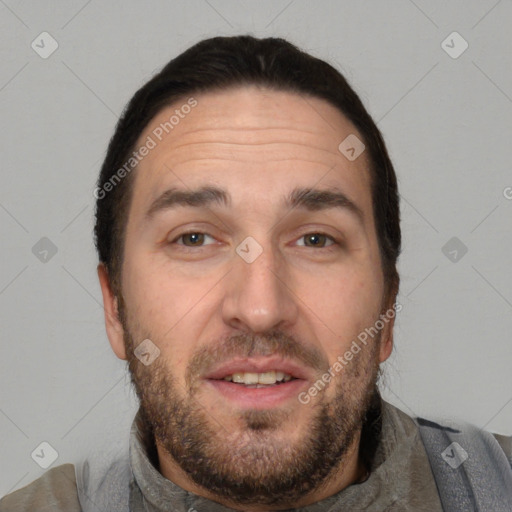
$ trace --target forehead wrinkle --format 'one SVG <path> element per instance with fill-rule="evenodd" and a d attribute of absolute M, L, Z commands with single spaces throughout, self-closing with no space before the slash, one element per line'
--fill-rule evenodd
<path fill-rule="evenodd" d="M 174 164 L 173 168 L 175 169 L 190 162 L 207 162 L 211 161 L 232 162 L 233 158 L 212 157 L 208 157 L 198 158 L 191 157 L 190 159 L 179 162 Z M 277 159 L 277 158 L 271 160 L 275 162 L 295 161 L 303 163 L 310 163 L 314 164 L 321 165 L 327 170 L 332 167 L 332 165 L 328 165 L 324 162 L 316 160 L 308 160 L 300 158 L 289 157 Z M 239 160 L 242 161 L 254 162 L 254 158 L 249 160 Z M 169 169 L 164 169 L 165 172 Z"/>
<path fill-rule="evenodd" d="M 305 151 L 314 151 L 332 154 L 339 155 L 338 146 L 341 139 L 328 141 L 322 137 L 285 137 L 280 130 L 279 138 L 274 134 L 266 138 L 251 138 L 237 137 L 231 138 L 212 130 L 212 134 L 210 137 L 196 138 L 183 134 L 168 143 L 156 149 L 157 154 L 165 152 L 182 151 L 184 147 L 188 151 L 196 148 L 200 149 L 209 148 L 219 149 L 219 151 L 232 147 L 243 151 L 244 145 L 249 151 L 253 148 L 273 147 L 284 151 L 296 151 L 298 147 Z"/>
<path fill-rule="evenodd" d="M 199 133 L 213 131 L 224 131 L 233 132 L 238 134 L 241 130 L 245 131 L 254 132 L 278 130 L 285 130 L 316 135 L 320 132 L 317 130 L 308 130 L 296 128 L 288 125 L 284 126 L 259 126 L 261 127 L 253 126 L 245 126 L 227 127 L 229 126 L 222 127 L 217 124 L 212 124 L 212 126 L 200 127 L 194 128 L 184 132 L 182 135 Z M 181 130 L 182 131 L 190 127 L 186 125 L 186 119 L 182 125 L 178 125 L 175 129 L 177 131 Z M 160 117 L 157 114 L 150 123 L 150 126 L 144 131 L 146 132 L 150 131 L 153 123 Z M 203 126 L 208 124 L 208 119 L 202 121 Z M 268 116 L 264 118 L 268 120 Z M 328 131 L 333 131 L 332 129 Z"/>
<path fill-rule="evenodd" d="M 180 144 L 169 145 L 161 151 L 152 153 L 148 160 L 149 167 L 160 167 L 160 161 L 166 161 L 172 167 L 188 161 L 215 160 L 233 161 L 234 160 L 255 162 L 255 160 L 280 162 L 285 161 L 293 161 L 318 164 L 326 166 L 339 165 L 344 168 L 359 167 L 359 162 L 355 163 L 345 162 L 337 147 L 328 148 L 319 146 L 314 146 L 293 142 L 284 142 L 278 141 L 245 143 L 217 141 L 212 142 L 194 141 Z M 317 155 L 312 159 L 312 151 Z M 144 162 L 140 163 L 144 166 Z"/>
<path fill-rule="evenodd" d="M 224 92 L 210 92 L 202 95 L 197 109 L 162 140 L 149 156 L 148 163 L 152 160 L 158 162 L 162 157 L 176 164 L 189 160 L 188 153 L 184 159 L 183 154 L 197 150 L 198 154 L 196 160 L 223 160 L 223 155 L 214 155 L 214 150 L 230 152 L 226 160 L 252 161 L 257 154 L 257 149 L 261 147 L 261 161 L 270 161 L 281 162 L 288 160 L 310 162 L 315 163 L 316 155 L 312 159 L 308 152 L 316 152 L 318 156 L 318 163 L 333 165 L 333 157 L 337 157 L 335 163 L 345 169 L 352 168 L 354 164 L 343 161 L 338 146 L 348 132 L 358 134 L 357 129 L 333 106 L 321 100 L 312 99 L 307 102 L 309 108 L 304 109 L 304 98 L 292 92 L 280 91 L 255 91 L 240 89 L 238 96 L 244 100 L 239 109 L 234 110 L 231 106 L 233 99 Z M 155 116 L 147 129 L 147 133 L 173 110 L 172 104 Z M 332 117 L 333 124 L 326 123 L 325 116 Z M 240 156 L 245 152 L 251 152 L 250 158 Z M 303 154 L 303 158 L 297 157 L 298 150 Z M 264 155 L 267 149 L 274 155 Z M 279 148 L 285 155 L 276 154 Z M 360 167 L 361 162 L 356 162 L 355 168 Z M 325 115 L 319 115 L 318 109 Z M 367 161 L 363 166 L 367 169 Z M 312 102 L 316 108 L 312 108 Z"/>
<path fill-rule="evenodd" d="M 261 144 L 260 140 L 270 139 L 267 143 L 282 143 L 299 144 L 320 149 L 333 147 L 336 151 L 339 143 L 345 137 L 345 132 L 358 133 L 356 129 L 350 125 L 334 130 L 325 124 L 317 125 L 312 129 L 296 128 L 292 125 L 298 123 L 292 119 L 287 119 L 288 123 L 276 125 L 268 124 L 274 119 L 266 113 L 260 117 L 265 126 L 250 126 L 238 124 L 236 119 L 229 119 L 230 125 L 219 125 L 218 118 L 191 119 L 192 125 L 186 119 L 169 134 L 164 143 L 167 146 L 177 148 L 188 143 L 187 139 L 192 138 L 194 142 L 209 142 L 241 144 Z M 141 141 L 159 121 L 160 117 L 156 116 L 142 135 Z M 306 126 L 312 125 L 310 119 Z M 275 140 L 277 135 L 282 140 Z M 221 141 L 222 137 L 230 140 Z M 202 126 L 195 127 L 199 122 Z"/>
<path fill-rule="evenodd" d="M 258 142 L 253 142 L 245 141 L 241 142 L 231 141 L 226 141 L 212 140 L 210 141 L 202 141 L 188 142 L 183 144 L 171 146 L 171 149 L 177 149 L 188 146 L 193 145 L 205 145 L 209 144 L 222 145 L 252 146 L 273 145 L 277 144 L 296 145 L 303 147 L 306 145 L 299 142 L 292 142 L 288 140 L 277 140 Z M 330 151 L 319 146 L 308 145 L 307 147 L 310 149 L 316 149 L 320 151 Z"/>
<path fill-rule="evenodd" d="M 191 138 L 196 142 L 220 142 L 224 139 L 229 139 L 224 142 L 253 143 L 297 143 L 310 145 L 315 148 L 317 142 L 327 140 L 331 140 L 337 149 L 338 144 L 337 141 L 342 139 L 341 135 L 331 130 L 318 129 L 308 130 L 295 128 L 288 125 L 275 127 L 277 126 L 248 127 L 244 126 L 226 127 L 220 127 L 217 125 L 211 127 L 188 129 L 185 125 L 180 132 L 175 134 L 175 137 L 168 139 L 170 146 L 183 145 L 174 143 L 182 138 L 186 140 Z M 329 147 L 332 145 L 328 143 L 324 146 Z"/>
<path fill-rule="evenodd" d="M 276 142 L 268 143 L 253 143 L 249 144 L 228 142 L 194 143 L 181 144 L 177 147 L 169 148 L 167 152 L 162 152 L 162 156 L 168 157 L 170 161 L 181 161 L 204 159 L 245 160 L 248 156 L 251 161 L 276 161 L 293 160 L 307 162 L 314 162 L 332 165 L 333 157 L 340 161 L 341 157 L 336 151 L 320 148 L 305 147 L 301 144 Z M 313 151 L 317 154 L 316 158 L 312 158 Z M 161 155 L 155 155 L 156 159 Z"/>

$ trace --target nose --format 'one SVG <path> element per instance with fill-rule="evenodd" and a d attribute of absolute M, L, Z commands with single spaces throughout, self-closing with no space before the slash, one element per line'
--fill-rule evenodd
<path fill-rule="evenodd" d="M 222 313 L 224 322 L 234 328 L 244 331 L 251 331 L 255 333 L 263 333 L 271 329 L 282 328 L 294 324 L 298 314 L 298 299 L 292 289 L 285 262 L 268 244 L 256 259 L 251 262 L 234 253 L 233 267 L 228 277 L 228 282 L 222 306 Z"/>

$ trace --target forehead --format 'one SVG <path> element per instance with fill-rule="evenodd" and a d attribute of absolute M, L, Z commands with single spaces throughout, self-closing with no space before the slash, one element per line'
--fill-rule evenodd
<path fill-rule="evenodd" d="M 354 161 L 350 161 L 338 149 L 341 142 L 350 135 L 362 138 L 350 121 L 336 108 L 323 100 L 289 92 L 271 90 L 255 86 L 246 86 L 233 89 L 199 94 L 181 100 L 161 110 L 146 128 L 140 138 L 137 147 L 147 144 L 153 147 L 138 164 L 135 179 L 132 209 L 140 210 L 167 188 L 179 186 L 184 189 L 210 184 L 227 188 L 231 185 L 263 194 L 268 201 L 272 190 L 284 194 L 286 187 L 321 185 L 325 188 L 341 188 L 354 197 L 358 195 L 361 208 L 372 208 L 369 202 L 370 182 L 369 163 L 365 152 Z"/>

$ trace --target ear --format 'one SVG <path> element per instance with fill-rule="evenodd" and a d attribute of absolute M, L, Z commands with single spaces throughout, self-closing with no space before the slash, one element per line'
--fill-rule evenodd
<path fill-rule="evenodd" d="M 389 320 L 384 316 L 382 321 L 386 322 L 381 334 L 380 347 L 379 362 L 381 363 L 387 360 L 392 353 L 393 345 L 393 334 L 394 318 Z"/>
<path fill-rule="evenodd" d="M 104 307 L 105 325 L 107 334 L 111 347 L 118 358 L 125 360 L 127 359 L 124 341 L 124 330 L 121 322 L 119 318 L 118 307 L 118 301 L 112 290 L 109 279 L 108 272 L 104 264 L 100 263 L 97 268 L 97 271 L 103 298 Z"/>
<path fill-rule="evenodd" d="M 385 306 L 381 313 L 381 318 L 384 323 L 384 328 L 382 329 L 380 343 L 380 350 L 379 359 L 381 363 L 387 360 L 391 355 L 393 348 L 393 332 L 396 315 L 402 308 L 402 304 L 395 303 L 397 294 L 396 284 L 391 292 L 389 298 L 385 302 Z"/>

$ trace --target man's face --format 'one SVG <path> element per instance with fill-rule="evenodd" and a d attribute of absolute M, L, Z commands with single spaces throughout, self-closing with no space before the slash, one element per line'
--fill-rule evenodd
<path fill-rule="evenodd" d="M 372 208 L 369 163 L 365 153 L 351 162 L 337 149 L 341 141 L 358 131 L 333 107 L 319 99 L 249 87 L 197 95 L 197 105 L 158 141 L 158 127 L 168 120 L 181 103 L 160 111 L 140 138 L 140 146 L 150 136 L 158 143 L 138 165 L 126 233 L 122 276 L 123 332 L 132 375 L 145 413 L 154 430 L 161 465 L 177 484 L 189 480 L 232 503 L 276 505 L 295 502 L 344 468 L 355 457 L 361 423 L 374 390 L 379 362 L 387 358 L 392 347 L 389 332 L 368 341 L 318 393 L 305 394 L 350 348 L 357 335 L 375 323 L 387 307 Z M 147 367 L 133 355 L 133 348 L 148 338 L 161 352 Z M 279 379 L 286 373 L 286 382 L 274 383 L 274 370 Z M 247 383 L 228 382 L 224 377 L 233 376 Z M 185 201 L 186 194 L 205 192 Z M 116 354 L 124 355 L 118 344 Z"/>

